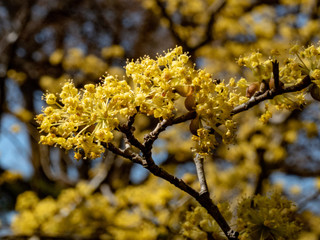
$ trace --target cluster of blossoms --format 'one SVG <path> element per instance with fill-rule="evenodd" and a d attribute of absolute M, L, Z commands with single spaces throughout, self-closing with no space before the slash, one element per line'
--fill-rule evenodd
<path fill-rule="evenodd" d="M 250 56 L 238 58 L 238 64 L 241 66 L 245 66 L 251 70 L 256 80 L 260 82 L 263 80 L 269 79 L 271 78 L 272 70 L 272 60 L 270 59 L 265 60 L 263 59 L 263 55 L 259 52 L 255 52 L 250 55 Z"/>
<path fill-rule="evenodd" d="M 51 237 L 71 234 L 76 234 L 79 236 L 87 237 L 102 234 L 100 230 L 104 228 L 108 225 L 109 219 L 113 219 L 114 215 L 114 208 L 110 207 L 110 202 L 106 197 L 99 193 L 93 194 L 94 188 L 86 182 L 80 181 L 75 188 L 64 189 L 55 200 L 50 195 L 40 200 L 35 192 L 27 191 L 18 196 L 16 206 L 16 210 L 20 213 L 13 218 L 12 229 L 15 234 L 27 235 L 40 234 Z M 94 236 L 98 239 L 101 239 L 97 236 Z"/>
<path fill-rule="evenodd" d="M 295 45 L 288 51 L 293 55 L 284 60 L 284 65 L 279 67 L 279 79 L 281 87 L 290 87 L 302 81 L 308 74 L 316 87 L 318 88 L 312 90 L 311 94 L 315 99 L 319 100 L 319 91 L 316 95 L 312 92 L 318 91 L 320 83 L 320 46 L 317 47 L 313 45 L 303 49 L 299 46 Z M 264 90 L 266 90 L 274 88 L 273 70 L 272 65 L 273 60 L 270 58 L 265 60 L 260 52 L 256 52 L 248 56 L 239 58 L 238 63 L 243 66 L 248 67 L 252 72 L 257 85 L 258 87 L 262 83 L 266 85 Z M 279 110 L 282 109 L 286 109 L 291 110 L 299 108 L 305 103 L 305 95 L 308 89 L 306 88 L 302 90 L 294 93 L 285 93 L 274 97 L 270 102 L 273 105 Z M 266 122 L 273 115 L 266 106 L 266 113 L 262 116 L 261 121 Z M 279 53 L 275 53 L 276 56 Z"/>
<path fill-rule="evenodd" d="M 270 196 L 262 196 L 258 195 L 252 198 L 246 198 L 240 203 L 237 210 L 238 214 L 237 224 L 239 230 L 244 232 L 241 235 L 241 239 L 277 239 L 281 240 L 288 239 L 295 239 L 301 227 L 295 216 L 296 212 L 295 206 L 288 200 L 277 193 L 274 193 Z"/>
<path fill-rule="evenodd" d="M 121 116 L 124 117 L 132 115 L 136 112 L 134 105 L 134 95 L 126 81 L 119 81 L 112 76 L 102 77 L 102 84 L 97 85 L 89 84 L 85 85 L 84 89 L 80 93 L 72 82 L 66 82 L 63 87 L 59 96 L 60 100 L 58 103 L 56 94 L 45 94 L 46 102 L 49 106 L 44 109 L 42 114 L 38 115 L 36 118 L 40 125 L 40 130 L 48 134 L 40 137 L 40 143 L 50 145 L 56 144 L 67 150 L 75 149 L 75 159 L 81 159 L 80 149 L 84 151 L 86 157 L 92 158 L 96 158 L 105 151 L 100 142 L 108 143 L 113 140 L 114 136 L 112 132 L 119 124 Z"/>
<path fill-rule="evenodd" d="M 181 220 L 185 208 L 177 209 L 174 203 L 182 197 L 177 193 L 172 185 L 152 177 L 142 186 L 132 186 L 121 189 L 111 196 L 104 195 L 97 191 L 92 182 L 80 181 L 75 187 L 62 190 L 56 198 L 50 196 L 40 199 L 34 191 L 26 191 L 18 196 L 15 209 L 19 213 L 13 218 L 12 229 L 14 234 L 31 236 L 36 234 L 46 236 L 53 238 L 74 235 L 82 239 L 117 239 L 121 240 L 130 239 L 134 240 L 137 239 L 141 240 L 158 239 L 169 234 L 173 235 L 170 229 L 176 229 L 178 233 L 180 228 L 178 224 Z M 149 197 L 144 197 L 146 192 L 154 191 Z M 181 239 L 179 233 L 179 237 L 173 239 Z"/>
<path fill-rule="evenodd" d="M 290 49 L 291 53 L 295 54 L 295 55 L 300 61 L 301 62 L 299 66 L 302 70 L 302 74 L 309 74 L 313 82 L 319 87 L 320 87 L 320 46 L 317 47 L 313 45 L 308 46 L 310 47 L 305 48 L 300 51 L 300 47 L 296 45 Z"/>
<path fill-rule="evenodd" d="M 243 94 L 247 86 L 247 82 L 243 77 L 236 83 L 234 78 L 231 78 L 227 84 L 223 81 L 216 80 L 212 81 L 211 76 L 200 69 L 198 77 L 193 79 L 193 85 L 200 89 L 193 94 L 196 104 L 195 110 L 199 116 L 201 129 L 200 127 L 197 131 L 198 134 L 193 136 L 193 139 L 198 141 L 199 145 L 197 145 L 196 151 L 203 154 L 208 152 L 208 146 L 212 146 L 217 144 L 213 134 L 209 135 L 209 131 L 202 126 L 209 126 L 215 133 L 220 135 L 225 143 L 229 143 L 234 137 L 236 126 L 235 122 L 232 119 L 232 111 L 235 106 L 245 103 L 248 99 Z"/>
<path fill-rule="evenodd" d="M 248 99 L 242 95 L 248 83 L 243 78 L 236 83 L 233 77 L 227 84 L 223 81 L 213 80 L 210 74 L 202 70 L 196 70 L 188 64 L 189 58 L 187 54 L 183 53 L 180 46 L 163 55 L 158 56 L 156 60 L 145 57 L 135 62 L 128 62 L 126 68 L 126 75 L 133 81 L 132 87 L 124 80 L 119 80 L 112 76 L 102 76 L 102 83 L 98 85 L 88 84 L 84 86 L 84 90 L 79 91 L 71 81 L 65 83 L 59 96 L 51 93 L 44 96 L 49 106 L 43 109 L 43 113 L 35 117 L 40 125 L 40 130 L 48 135 L 41 136 L 40 143 L 50 145 L 58 145 L 67 150 L 75 149 L 75 159 L 81 158 L 80 150 L 84 151 L 86 157 L 95 158 L 105 151 L 101 143 L 107 143 L 113 140 L 114 136 L 113 131 L 117 129 L 120 119 L 134 115 L 138 111 L 143 114 L 162 119 L 169 119 L 177 113 L 179 108 L 175 101 L 184 96 L 187 110 L 197 112 L 198 118 L 193 139 L 199 142 L 194 150 L 203 154 L 216 143 L 214 135 L 209 136 L 209 127 L 221 136 L 226 143 L 234 136 L 235 125 L 231 118 L 231 110 Z"/>
<path fill-rule="evenodd" d="M 40 125 L 40 129 L 47 134 L 41 137 L 40 143 L 51 145 L 58 145 L 67 150 L 75 149 L 75 159 L 81 158 L 80 149 L 84 151 L 85 157 L 95 158 L 105 151 L 103 145 L 107 144 L 114 139 L 113 131 L 117 130 L 120 120 L 132 116 L 138 112 L 161 120 L 173 118 L 181 109 L 178 99 L 183 98 L 185 105 L 185 111 L 196 111 L 196 118 L 190 122 L 190 130 L 193 135 L 192 139 L 196 142 L 194 151 L 201 154 L 207 154 L 217 143 L 216 136 L 219 135 L 224 143 L 228 143 L 234 139 L 236 125 L 232 118 L 234 108 L 248 101 L 245 93 L 249 83 L 243 78 L 237 81 L 233 77 L 227 81 L 216 80 L 204 70 L 196 70 L 189 62 L 189 56 L 183 52 L 181 47 L 177 47 L 160 56 L 153 60 L 147 56 L 136 61 L 129 61 L 125 67 L 127 77 L 132 83 L 123 80 L 119 80 L 112 76 L 102 76 L 102 83 L 97 85 L 89 84 L 85 85 L 83 90 L 78 90 L 71 81 L 65 83 L 59 96 L 52 94 L 46 94 L 45 98 L 48 105 L 36 119 Z M 313 45 L 299 52 L 294 46 L 290 52 L 295 54 L 293 58 L 288 58 L 283 66 L 279 67 L 280 88 L 289 87 L 302 81 L 305 76 L 309 75 L 314 82 L 314 86 L 319 90 L 320 80 L 319 62 L 320 58 L 320 47 L 316 48 Z M 259 84 L 263 83 L 267 86 L 263 91 L 274 88 L 272 84 L 273 74 L 273 60 L 269 59 L 265 60 L 259 52 L 255 52 L 251 56 L 240 58 L 239 64 L 250 68 Z M 305 101 L 304 96 L 307 90 L 302 90 L 297 93 L 287 93 L 276 96 L 269 102 L 278 109 L 290 109 L 299 108 Z M 260 118 L 264 123 L 273 115 L 266 105 L 266 113 Z"/>

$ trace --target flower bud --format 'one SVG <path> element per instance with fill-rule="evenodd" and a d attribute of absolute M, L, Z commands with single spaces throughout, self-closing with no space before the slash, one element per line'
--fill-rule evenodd
<path fill-rule="evenodd" d="M 46 95 L 46 102 L 48 105 L 52 105 L 56 103 L 56 98 L 55 94 L 51 94 L 53 93 Z"/>
<path fill-rule="evenodd" d="M 254 83 L 251 83 L 248 87 L 246 91 L 246 97 L 251 98 L 254 94 L 256 92 L 259 90 L 259 84 L 256 82 L 252 82 Z"/>
<path fill-rule="evenodd" d="M 271 78 L 269 82 L 269 89 L 274 89 L 275 87 L 274 78 Z M 283 82 L 279 81 L 279 86 L 281 89 L 284 85 Z"/>
<path fill-rule="evenodd" d="M 320 101 L 320 89 L 316 84 L 312 84 L 310 89 L 310 93 L 313 99 L 318 100 L 316 101 Z"/>
<path fill-rule="evenodd" d="M 262 80 L 260 84 L 259 91 L 262 93 L 266 92 L 269 88 L 269 86 L 266 80 Z"/>
<path fill-rule="evenodd" d="M 175 92 L 179 94 L 183 97 L 185 97 L 189 96 L 193 93 L 194 87 L 192 86 L 182 85 L 178 85 L 173 88 L 173 92 Z"/>
<path fill-rule="evenodd" d="M 200 120 L 198 115 L 197 117 L 191 120 L 189 127 L 189 129 L 192 134 L 197 136 L 198 135 L 197 132 L 198 128 L 199 130 L 200 124 Z"/>
<path fill-rule="evenodd" d="M 196 106 L 196 102 L 194 96 L 192 95 L 190 95 L 186 97 L 185 101 L 185 105 L 186 109 L 190 111 L 194 111 Z"/>

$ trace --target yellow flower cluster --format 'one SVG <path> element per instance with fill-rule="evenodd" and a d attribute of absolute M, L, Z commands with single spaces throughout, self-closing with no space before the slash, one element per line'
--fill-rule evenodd
<path fill-rule="evenodd" d="M 136 62 L 129 62 L 126 67 L 127 76 L 132 78 L 135 85 L 135 101 L 141 112 L 155 117 L 170 118 L 177 110 L 174 102 L 180 97 L 187 97 L 186 101 L 190 100 L 186 106 L 189 110 L 194 109 L 198 114 L 202 124 L 215 130 L 218 134 L 222 136 L 224 141 L 228 142 L 233 138 L 235 127 L 234 123 L 231 119 L 231 112 L 234 107 L 249 100 L 242 94 L 247 85 L 247 81 L 243 78 L 237 82 L 232 77 L 228 83 L 212 79 L 211 75 L 203 70 L 196 70 L 187 64 L 189 57 L 183 53 L 181 47 L 177 47 L 163 56 L 159 56 L 156 61 L 146 57 Z M 207 150 L 213 147 L 216 142 L 213 135 L 209 137 L 194 136 L 193 139 L 199 142 L 199 147 L 195 147 L 197 152 L 204 153 L 203 149 Z M 224 125 L 225 129 L 218 129 L 217 125 Z M 201 132 L 205 135 L 206 129 L 202 128 Z"/>
<path fill-rule="evenodd" d="M 223 143 L 229 143 L 233 140 L 235 135 L 236 125 L 232 118 L 232 110 L 249 100 L 244 95 L 248 84 L 245 78 L 236 81 L 233 77 L 227 81 L 213 79 L 211 75 L 204 70 L 196 70 L 189 62 L 189 56 L 182 51 L 182 47 L 177 47 L 154 59 L 146 56 L 136 61 L 129 61 L 125 67 L 127 76 L 133 83 L 129 85 L 125 80 L 121 81 L 112 76 L 103 76 L 101 85 L 86 84 L 84 90 L 78 91 L 72 82 L 65 83 L 59 96 L 52 94 L 46 94 L 45 98 L 48 105 L 43 111 L 44 113 L 37 116 L 41 131 L 45 132 L 47 135 L 41 137 L 40 143 L 51 145 L 57 144 L 67 150 L 76 149 L 75 158 L 81 158 L 80 149 L 84 150 L 85 157 L 94 158 L 98 157 L 104 150 L 101 143 L 110 143 L 114 137 L 113 132 L 118 126 L 120 119 L 131 116 L 138 112 L 155 118 L 166 119 L 174 117 L 182 109 L 180 108 L 177 99 L 184 98 L 186 110 L 191 111 L 196 111 L 197 117 L 190 123 L 190 130 L 193 134 L 193 140 L 197 142 L 194 151 L 204 155 L 217 144 L 216 136 L 221 136 Z M 313 45 L 303 50 L 293 47 L 291 51 L 296 57 L 287 59 L 284 65 L 279 68 L 281 86 L 287 87 L 300 82 L 308 73 L 317 85 L 320 81 L 319 62 L 320 58 L 319 49 Z M 250 68 L 258 82 L 264 82 L 269 89 L 273 88 L 271 81 L 273 73 L 272 59 L 264 60 L 261 53 L 256 52 L 247 57 L 239 58 L 238 63 Z M 304 96 L 307 90 L 303 90 L 297 93 L 286 93 L 275 97 L 269 102 L 278 109 L 290 109 L 299 108 L 305 101 Z M 260 118 L 264 123 L 273 115 L 266 107 L 266 113 Z"/>
<path fill-rule="evenodd" d="M 269 59 L 265 60 L 263 59 L 263 55 L 259 52 L 255 52 L 250 55 L 250 56 L 238 58 L 238 64 L 241 66 L 245 66 L 249 68 L 253 73 L 254 77 L 260 82 L 265 79 L 269 80 L 271 78 L 272 70 L 272 61 Z"/>
<path fill-rule="evenodd" d="M 21 194 L 18 197 L 16 205 L 16 209 L 19 213 L 15 217 L 12 223 L 11 228 L 15 234 L 27 235 L 40 234 L 46 236 L 63 236 L 71 234 L 86 237 L 95 237 L 99 238 L 100 234 L 106 233 L 106 230 L 100 232 L 100 229 L 104 229 L 108 223 L 108 221 L 113 219 L 114 209 L 110 205 L 106 197 L 98 193 L 92 195 L 92 190 L 87 191 L 91 186 L 81 181 L 76 187 L 63 190 L 56 200 L 49 196 L 41 200 L 37 196 L 34 192 L 28 191 Z M 82 190 L 86 189 L 85 195 Z"/>
<path fill-rule="evenodd" d="M 313 82 L 316 83 L 319 88 L 320 86 L 320 46 L 317 47 L 313 45 L 311 45 L 308 47 L 301 50 L 300 49 L 299 47 L 295 45 L 295 46 L 291 48 L 291 52 L 295 54 L 299 59 L 301 63 L 299 67 L 303 69 L 302 73 L 309 74 Z M 297 47 L 300 51 L 301 52 L 297 52 Z"/>
<path fill-rule="evenodd" d="M 144 113 L 148 115 L 152 115 L 156 118 L 162 118 L 166 119 L 173 116 L 176 109 L 173 102 L 179 98 L 179 95 L 175 93 L 180 86 L 187 86 L 192 84 L 192 79 L 196 76 L 197 72 L 193 68 L 188 66 L 187 64 L 189 57 L 185 54 L 183 54 L 181 47 L 177 47 L 163 56 L 158 56 L 157 60 L 154 60 L 147 57 L 135 62 L 128 62 L 126 68 L 126 73 L 128 77 L 132 78 L 134 84 L 135 100 L 135 104 L 140 107 L 140 112 Z"/>
<path fill-rule="evenodd" d="M 266 102 L 265 107 L 265 113 L 261 115 L 262 116 L 258 119 L 262 122 L 265 123 L 269 122 L 268 121 L 272 116 L 272 114 L 270 110 L 269 111 L 269 106 Z"/>
<path fill-rule="evenodd" d="M 286 58 L 283 65 L 280 65 L 279 72 L 279 79 L 281 87 L 289 87 L 300 82 L 308 75 L 309 75 L 311 79 L 318 87 L 315 91 L 319 90 L 320 82 L 320 46 L 311 45 L 307 48 L 303 48 L 295 44 L 289 51 L 293 56 Z M 238 59 L 238 64 L 247 67 L 252 71 L 254 79 L 260 84 L 263 80 L 266 85 L 264 91 L 274 87 L 272 61 L 271 59 L 264 59 L 261 53 L 256 52 L 246 57 L 242 57 Z M 271 100 L 269 100 L 271 104 L 275 106 L 277 110 L 284 109 L 291 110 L 299 108 L 305 103 L 305 95 L 308 89 L 306 89 L 293 93 L 286 93 L 276 96 Z M 273 115 L 267 108 L 265 114 L 260 118 L 264 123 Z M 316 99 L 318 99 L 318 93 L 311 95 Z"/>
<path fill-rule="evenodd" d="M 7 72 L 7 76 L 10 78 L 14 80 L 19 84 L 23 84 L 27 78 L 27 77 L 26 73 L 22 72 L 19 72 L 13 69 L 9 69 Z"/>
<path fill-rule="evenodd" d="M 270 196 L 262 196 L 258 195 L 252 198 L 244 199 L 239 205 L 237 210 L 238 214 L 237 225 L 240 232 L 240 239 L 277 239 L 281 240 L 288 239 L 295 239 L 296 236 L 300 229 L 299 223 L 296 221 L 294 204 L 277 193 L 274 193 Z"/>
<path fill-rule="evenodd" d="M 298 121 L 294 119 L 287 121 L 283 124 L 262 124 L 262 122 L 248 113 L 242 120 L 241 124 L 237 132 L 236 140 L 237 144 L 219 149 L 219 154 L 234 163 L 241 163 L 244 159 L 252 169 L 258 161 L 257 149 L 264 150 L 263 159 L 268 163 L 279 163 L 285 160 L 287 156 L 287 152 L 284 145 L 294 143 L 298 138 L 299 131 L 304 131 L 308 137 L 314 137 L 317 133 L 317 127 L 314 122 L 304 121 Z M 258 172 L 251 170 L 242 170 L 245 172 L 256 173 Z M 237 174 L 241 176 L 241 172 Z"/>
<path fill-rule="evenodd" d="M 117 206 L 119 210 L 114 218 L 114 224 L 119 227 L 111 228 L 112 235 L 114 234 L 115 239 L 157 239 L 161 236 L 166 237 L 169 229 L 180 223 L 181 211 L 184 207 L 180 210 L 177 209 L 177 205 L 171 204 L 173 202 L 178 201 L 177 197 L 181 197 L 181 194 L 171 185 L 154 177 L 150 177 L 143 185 L 135 186 L 131 186 L 118 190 L 115 195 L 117 202 Z M 147 192 L 153 192 L 148 197 L 144 197 Z"/>
<path fill-rule="evenodd" d="M 4 184 L 5 183 L 11 183 L 22 179 L 22 175 L 20 173 L 7 170 L 5 171 L 4 172 L 0 174 L 0 185 Z"/>
<path fill-rule="evenodd" d="M 170 239 L 181 240 L 180 231 L 180 222 L 184 216 L 184 212 L 188 204 L 177 207 L 176 203 L 182 199 L 186 195 L 175 190 L 173 185 L 160 180 L 155 177 L 151 177 L 143 185 L 135 186 L 130 186 L 119 190 L 114 193 L 107 196 L 95 191 L 93 186 L 84 181 L 79 182 L 75 187 L 62 190 L 56 199 L 49 196 L 43 199 L 39 199 L 35 192 L 27 191 L 19 195 L 17 200 L 16 207 L 17 214 L 14 219 L 11 226 L 13 233 L 30 236 L 35 235 L 54 237 L 73 236 L 81 238 L 108 239 L 117 239 L 121 240 L 130 239 L 144 240 L 164 238 L 171 235 Z M 146 198 L 145 194 L 152 191 L 155 193 Z"/>
<path fill-rule="evenodd" d="M 124 53 L 125 50 L 121 47 L 123 46 L 117 45 L 113 45 L 109 47 L 104 47 L 101 51 L 102 56 L 107 59 L 114 57 L 123 57 Z"/>
<path fill-rule="evenodd" d="M 67 150 L 76 149 L 75 158 L 77 159 L 81 158 L 80 149 L 84 151 L 85 157 L 96 158 L 105 151 L 100 142 L 109 143 L 114 137 L 112 132 L 119 124 L 119 118 L 132 115 L 136 112 L 133 95 L 132 91 L 126 81 L 119 81 L 112 76 L 107 76 L 102 78 L 102 83 L 96 86 L 92 84 L 85 85 L 85 89 L 79 92 L 72 82 L 65 83 L 59 96 L 52 94 L 45 94 L 46 101 L 49 106 L 43 109 L 43 114 L 38 115 L 36 119 L 40 125 L 41 131 L 47 134 L 41 136 L 40 143 L 50 145 L 58 145 Z M 58 96 L 60 101 L 57 101 Z"/>
<path fill-rule="evenodd" d="M 239 105 L 247 101 L 249 99 L 242 94 L 247 85 L 247 81 L 242 77 L 237 83 L 234 78 L 230 78 L 229 82 L 213 80 L 209 74 L 202 70 L 200 70 L 197 77 L 192 80 L 193 84 L 197 90 L 194 94 L 195 102 L 197 103 L 195 109 L 201 120 L 200 126 L 209 126 L 217 134 L 221 136 L 224 143 L 230 143 L 234 138 L 236 127 L 235 123 L 232 119 L 231 112 L 235 106 Z M 193 139 L 198 141 L 198 147 L 196 147 L 196 151 L 202 154 L 206 154 L 209 150 L 215 146 L 217 142 L 213 134 L 211 134 L 203 127 L 198 129 L 198 135 L 193 137 Z"/>
<path fill-rule="evenodd" d="M 120 81 L 112 76 L 103 77 L 100 85 L 87 84 L 80 92 L 71 81 L 65 83 L 59 96 L 51 93 L 45 95 L 46 102 L 49 106 L 43 109 L 44 114 L 38 115 L 36 119 L 40 125 L 41 131 L 47 134 L 41 137 L 40 143 L 51 145 L 59 145 L 67 150 L 76 149 L 75 158 L 81 158 L 80 149 L 84 149 L 85 157 L 96 158 L 104 151 L 101 142 L 107 143 L 113 140 L 113 130 L 117 128 L 120 117 L 128 117 L 136 113 L 138 108 L 141 113 L 158 118 L 167 119 L 174 116 L 179 110 L 175 101 L 181 97 L 185 97 L 189 102 L 186 106 L 188 110 L 197 112 L 201 123 L 201 132 L 206 133 L 205 127 L 210 127 L 223 138 L 224 142 L 228 142 L 234 137 L 235 125 L 231 118 L 231 112 L 234 107 L 244 102 L 248 99 L 242 95 L 248 83 L 243 78 L 236 83 L 235 79 L 231 78 L 228 83 L 212 79 L 211 75 L 203 70 L 196 70 L 188 64 L 189 56 L 183 52 L 181 47 L 177 47 L 163 55 L 159 55 L 156 60 L 145 57 L 135 62 L 128 62 L 126 68 L 126 74 L 134 82 L 131 88 L 125 80 Z M 216 144 L 214 137 L 206 137 L 194 136 L 195 140 L 199 141 L 200 149 L 208 149 Z M 220 124 L 224 128 L 217 129 Z"/>
<path fill-rule="evenodd" d="M 280 81 L 284 83 L 286 86 L 290 86 L 300 82 L 307 75 L 309 75 L 312 81 L 317 85 L 318 89 L 320 85 L 320 46 L 311 45 L 307 48 L 303 48 L 295 44 L 289 51 L 293 56 L 285 60 L 285 65 L 282 67 L 280 67 Z M 286 109 L 291 110 L 299 108 L 305 103 L 305 99 L 306 89 L 305 89 L 296 93 L 288 93 L 276 96 L 273 100 L 269 101 L 275 105 L 277 109 Z"/>

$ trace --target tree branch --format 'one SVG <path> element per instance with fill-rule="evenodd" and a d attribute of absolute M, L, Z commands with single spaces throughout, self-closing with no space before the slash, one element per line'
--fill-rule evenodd
<path fill-rule="evenodd" d="M 144 144 L 140 143 L 134 136 L 132 126 L 135 117 L 130 118 L 127 124 L 119 127 L 120 130 L 126 135 L 128 142 L 135 146 L 141 150 L 142 156 L 132 151 L 130 146 L 123 150 L 114 146 L 113 144 L 109 143 L 103 145 L 108 149 L 114 153 L 119 155 L 143 166 L 147 169 L 154 175 L 159 177 L 167 181 L 196 199 L 201 206 L 205 208 L 218 224 L 229 240 L 234 240 L 238 239 L 238 233 L 232 230 L 220 212 L 217 206 L 212 201 L 209 194 L 203 167 L 203 159 L 197 156 L 195 159 L 196 168 L 200 184 L 200 192 L 198 192 L 185 183 L 183 180 L 176 177 L 167 172 L 159 166 L 157 166 L 152 158 L 152 148 L 154 141 L 158 138 L 159 134 L 165 130 L 170 125 L 181 123 L 196 117 L 196 112 L 193 111 L 176 118 L 165 119 L 158 123 L 154 130 L 152 131 L 144 137 Z M 233 115 L 245 111 L 263 101 L 285 93 L 300 91 L 312 84 L 310 76 L 306 76 L 302 81 L 295 85 L 285 88 L 277 87 L 266 91 L 260 95 L 254 96 L 247 102 L 234 108 L 230 114 Z M 274 78 L 278 78 L 277 62 L 273 63 L 274 70 Z"/>
<path fill-rule="evenodd" d="M 309 75 L 307 75 L 303 80 L 295 85 L 284 88 L 272 89 L 266 91 L 262 94 L 258 96 L 254 96 L 249 99 L 249 101 L 236 107 L 232 110 L 231 115 L 234 115 L 247 110 L 258 104 L 263 101 L 269 99 L 273 99 L 275 96 L 280 95 L 285 93 L 294 92 L 300 91 L 307 87 L 312 83 Z"/>
<path fill-rule="evenodd" d="M 247 102 L 235 107 L 234 108 L 231 112 L 232 116 L 244 111 L 245 111 L 253 107 L 263 101 L 269 99 L 273 99 L 275 96 L 280 95 L 285 93 L 294 92 L 300 91 L 306 88 L 312 83 L 311 79 L 309 75 L 306 75 L 300 82 L 295 85 L 284 88 L 272 89 L 266 91 L 262 94 L 258 96 L 252 97 L 247 101 Z M 195 111 L 189 112 L 179 117 L 173 119 L 169 119 L 167 123 L 166 127 L 172 125 L 181 123 L 190 120 L 194 119 L 197 115 Z"/>
<path fill-rule="evenodd" d="M 141 164 L 142 166 L 143 161 L 142 157 L 141 157 L 137 154 L 133 152 L 128 149 L 123 150 L 119 148 L 114 146 L 112 143 L 108 143 L 108 144 L 102 142 L 102 144 L 105 148 L 118 155 L 130 160 L 131 161 L 135 163 Z"/>
<path fill-rule="evenodd" d="M 209 192 L 206 180 L 205 175 L 203 164 L 204 159 L 203 158 L 203 157 L 198 154 L 197 153 L 194 159 L 194 160 L 196 167 L 197 175 L 199 180 L 200 186 L 200 195 L 205 194 L 209 195 Z"/>
<path fill-rule="evenodd" d="M 152 174 L 161 178 L 169 182 L 181 190 L 187 193 L 198 201 L 199 204 L 207 210 L 209 214 L 213 217 L 218 224 L 229 240 L 237 240 L 239 234 L 231 229 L 230 227 L 216 205 L 212 201 L 208 194 L 203 194 L 199 193 L 189 186 L 183 180 L 176 177 L 167 172 L 155 164 L 150 165 L 146 165 L 145 168 L 149 170 Z M 154 162 L 153 160 L 148 162 Z"/>
<path fill-rule="evenodd" d="M 134 116 L 130 116 L 127 123 L 126 124 L 122 124 L 118 126 L 119 130 L 126 135 L 127 140 L 134 146 L 141 150 L 144 147 L 143 144 L 140 143 L 133 134 L 134 130 L 135 130 L 133 126 L 132 126 L 134 122 L 135 118 L 135 114 Z"/>
<path fill-rule="evenodd" d="M 188 120 L 192 120 L 192 119 L 196 118 L 197 114 L 196 111 L 192 111 L 190 112 L 189 112 L 179 117 L 172 119 L 170 123 L 171 123 L 171 125 L 177 124 L 188 121 Z"/>
<path fill-rule="evenodd" d="M 199 176 L 199 180 L 202 186 L 200 193 L 185 183 L 183 180 L 172 175 L 157 165 L 152 158 L 151 151 L 153 143 L 158 137 L 161 132 L 165 130 L 165 128 L 171 124 L 179 122 L 192 116 L 194 113 L 191 114 L 187 114 L 182 117 L 174 119 L 164 120 L 158 123 L 154 130 L 145 136 L 145 141 L 141 150 L 142 156 L 132 151 L 130 147 L 127 147 L 123 150 L 115 146 L 111 143 L 106 144 L 102 143 L 105 148 L 116 154 L 128 159 L 133 162 L 141 165 L 145 168 L 149 170 L 152 174 L 161 178 L 167 181 L 172 184 L 179 189 L 185 192 L 194 198 L 201 206 L 205 208 L 208 212 L 215 220 L 218 224 L 229 240 L 238 240 L 238 233 L 232 230 L 222 215 L 218 208 L 213 202 L 210 197 L 205 179 L 202 161 L 204 161 L 199 159 L 200 163 L 202 167 L 198 164 L 199 172 L 200 170 Z"/>

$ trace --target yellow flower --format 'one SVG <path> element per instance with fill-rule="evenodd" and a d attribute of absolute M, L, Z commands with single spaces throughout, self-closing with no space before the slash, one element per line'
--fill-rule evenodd
<path fill-rule="evenodd" d="M 320 69 L 316 69 L 310 72 L 310 77 L 315 80 L 320 80 Z"/>
<path fill-rule="evenodd" d="M 24 211 L 21 214 L 14 218 L 12 223 L 11 228 L 15 234 L 18 234 L 30 236 L 35 233 L 37 229 L 39 226 L 39 224 L 34 215 L 32 211 L 28 210 Z"/>
<path fill-rule="evenodd" d="M 236 124 L 232 118 L 234 108 L 248 101 L 245 95 L 245 89 L 249 84 L 243 77 L 238 81 L 231 77 L 228 81 L 213 80 L 212 75 L 204 70 L 196 70 L 194 65 L 189 64 L 189 56 L 183 52 L 182 47 L 176 47 L 153 59 L 147 56 L 135 61 L 128 61 L 125 68 L 127 77 L 131 80 L 130 86 L 125 80 L 119 80 L 112 75 L 102 76 L 100 85 L 86 84 L 83 89 L 78 90 L 71 81 L 66 82 L 58 95 L 51 93 L 45 94 L 46 104 L 53 105 L 43 109 L 43 114 L 38 115 L 36 119 L 40 126 L 40 131 L 47 135 L 41 137 L 40 142 L 49 145 L 57 145 L 68 150 L 72 148 L 75 150 L 75 158 L 79 159 L 83 149 L 85 158 L 95 158 L 105 151 L 103 146 L 114 140 L 114 133 L 121 122 L 138 112 L 159 119 L 169 119 L 183 111 L 179 105 L 179 99 L 184 99 L 187 110 L 196 111 L 199 120 L 198 136 L 192 135 L 196 147 L 192 150 L 205 154 L 217 144 L 214 133 L 220 135 L 224 143 L 230 143 L 234 138 L 236 130 Z M 290 51 L 295 54 L 295 58 L 288 58 L 283 66 L 279 69 L 280 81 L 288 85 L 292 85 L 302 80 L 305 75 L 306 69 L 312 69 L 311 76 L 316 82 L 320 77 L 318 49 L 312 45 L 306 49 L 301 50 L 295 46 Z M 257 51 L 246 57 L 239 58 L 238 63 L 249 67 L 258 81 L 268 81 L 272 74 L 272 60 L 263 58 L 262 54 Z M 277 96 L 269 102 L 279 109 L 297 109 L 304 103 L 305 90 L 295 93 L 288 93 Z M 64 60 L 66 67 L 82 66 L 84 71 L 86 70 L 84 63 L 101 68 L 105 65 L 93 56 L 84 57 L 79 49 L 73 49 L 67 54 L 76 58 L 74 63 L 69 62 L 68 58 Z M 266 122 L 273 114 L 267 109 L 259 120 Z M 301 53 L 308 64 L 303 63 L 300 57 Z"/>
<path fill-rule="evenodd" d="M 46 97 L 46 102 L 48 105 L 52 105 L 56 103 L 56 96 L 55 95 L 51 93 L 51 94 L 46 95 L 45 99 Z"/>

